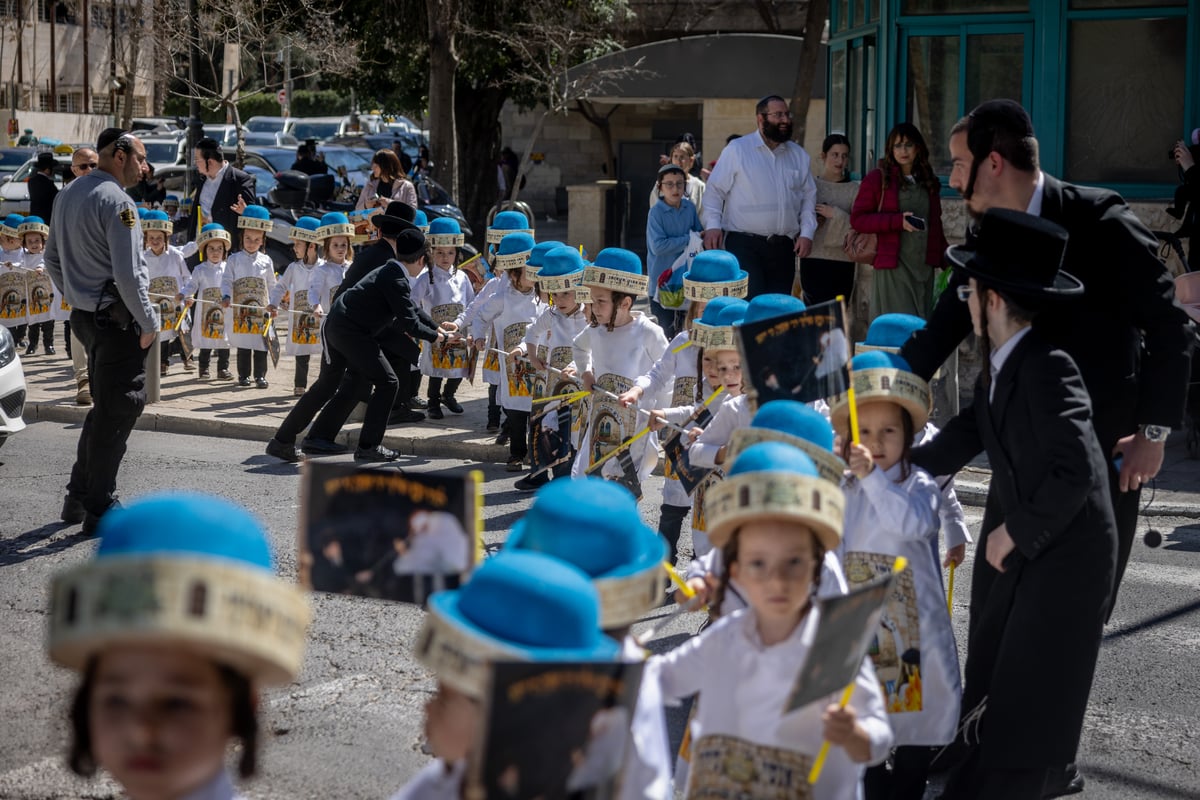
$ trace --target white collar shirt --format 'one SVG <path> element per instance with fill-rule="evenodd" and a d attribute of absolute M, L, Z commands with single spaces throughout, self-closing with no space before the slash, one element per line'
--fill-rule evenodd
<path fill-rule="evenodd" d="M 795 142 L 783 142 L 773 149 L 768 146 L 759 130 L 731 141 L 721 153 L 706 186 L 702 214 L 703 228 L 746 233 L 762 236 L 784 235 L 793 238 L 798 235 L 812 239 L 817 226 L 815 213 L 816 187 L 807 152 Z"/>
<path fill-rule="evenodd" d="M 994 399 L 996 380 L 1007 359 L 1020 341 L 1030 330 L 1030 326 L 1025 326 L 999 347 L 992 351 L 990 362 L 990 374 L 991 378 L 989 390 L 989 403 Z"/>
<path fill-rule="evenodd" d="M 1026 213 L 1036 216 L 1041 216 L 1044 195 L 1045 179 L 1044 173 L 1039 170 L 1034 191 L 1027 208 Z"/>
<path fill-rule="evenodd" d="M 199 203 L 206 221 L 213 221 L 212 208 L 216 193 L 227 169 L 230 167 L 226 161 L 216 175 L 211 178 L 206 179 L 200 190 L 199 197 Z"/>

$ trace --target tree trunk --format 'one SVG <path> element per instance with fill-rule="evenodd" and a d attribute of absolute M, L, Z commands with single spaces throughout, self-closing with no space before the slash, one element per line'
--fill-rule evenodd
<path fill-rule="evenodd" d="M 120 126 L 127 130 L 132 127 L 133 105 L 143 27 L 132 20 L 127 33 L 127 57 L 125 67 L 125 85 L 122 91 L 123 97 L 122 112 Z M 139 3 L 130 8 L 131 18 L 135 13 L 140 19 L 143 15 L 143 6 Z"/>
<path fill-rule="evenodd" d="M 592 103 L 581 98 L 577 103 L 579 113 L 600 131 L 604 148 L 605 160 L 605 176 L 611 179 L 616 179 L 616 159 L 610 121 L 613 115 L 620 108 L 619 104 L 615 105 L 605 114 L 598 113 Z"/>
<path fill-rule="evenodd" d="M 456 93 L 457 121 L 460 132 L 458 153 L 461 170 L 461 195 L 452 195 L 472 228 L 474 244 L 482 249 L 488 212 L 499 198 L 496 176 L 501 140 L 499 116 L 507 96 L 505 92 L 489 81 L 476 87 L 459 80 Z"/>
<path fill-rule="evenodd" d="M 806 134 L 806 123 L 820 52 L 821 38 L 828 13 L 829 0 L 810 0 L 807 11 L 802 53 L 792 94 L 791 110 L 793 115 L 793 139 L 803 146 Z"/>
<path fill-rule="evenodd" d="M 455 37 L 459 21 L 459 0 L 426 0 L 430 44 L 429 103 L 431 154 L 433 162 L 432 173 L 454 198 L 458 199 L 460 188 L 455 94 L 458 57 L 455 48 Z"/>

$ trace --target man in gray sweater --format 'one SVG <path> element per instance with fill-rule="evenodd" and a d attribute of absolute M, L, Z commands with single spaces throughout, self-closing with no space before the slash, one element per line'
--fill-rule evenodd
<path fill-rule="evenodd" d="M 146 167 L 145 147 L 136 137 L 115 127 L 100 133 L 97 143 L 99 168 L 71 182 L 57 196 L 44 264 L 72 307 L 71 330 L 87 350 L 93 405 L 84 422 L 61 516 L 65 523 L 83 522 L 83 533 L 93 534 L 103 514 L 116 502 L 115 481 L 130 432 L 145 406 L 145 352 L 157 335 L 160 321 L 148 295 L 149 275 L 141 251 L 142 235 L 136 207 L 124 188 L 136 184 Z"/>

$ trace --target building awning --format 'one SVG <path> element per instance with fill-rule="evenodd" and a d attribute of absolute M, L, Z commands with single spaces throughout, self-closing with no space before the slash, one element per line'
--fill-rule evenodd
<path fill-rule="evenodd" d="M 568 71 L 568 80 L 579 80 L 601 72 L 609 73 L 587 95 L 593 102 L 614 103 L 662 102 L 697 103 L 707 99 L 758 99 L 769 94 L 778 94 L 788 99 L 792 95 L 805 43 L 804 38 L 771 34 L 715 34 L 658 41 L 622 50 L 584 63 Z M 827 46 L 820 46 L 811 98 L 822 99 L 826 96 Z M 618 73 L 628 67 L 626 74 Z"/>

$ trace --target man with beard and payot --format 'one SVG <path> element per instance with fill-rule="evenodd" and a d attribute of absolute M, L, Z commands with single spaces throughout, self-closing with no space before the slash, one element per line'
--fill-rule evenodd
<path fill-rule="evenodd" d="M 775 94 L 761 99 L 756 106 L 757 131 L 728 142 L 709 178 L 701 216 L 705 249 L 724 249 L 736 255 L 742 268 L 749 273 L 749 297 L 770 293 L 790 294 L 798 258 L 809 256 L 816 227 L 816 185 L 810 169 L 810 158 L 801 146 L 792 141 L 792 116 L 787 101 Z"/>

